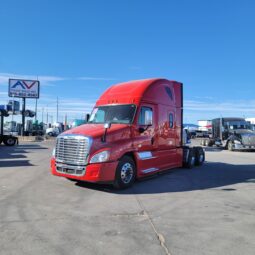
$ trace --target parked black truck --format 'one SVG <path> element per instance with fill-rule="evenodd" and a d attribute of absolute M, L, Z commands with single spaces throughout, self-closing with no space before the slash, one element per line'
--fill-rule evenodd
<path fill-rule="evenodd" d="M 255 131 L 252 130 L 250 123 L 243 118 L 236 118 L 217 118 L 212 120 L 212 135 L 210 139 L 202 139 L 201 141 L 202 145 L 207 146 L 211 146 L 215 145 L 217 146 L 221 146 L 231 151 L 236 150 L 255 150 Z"/>

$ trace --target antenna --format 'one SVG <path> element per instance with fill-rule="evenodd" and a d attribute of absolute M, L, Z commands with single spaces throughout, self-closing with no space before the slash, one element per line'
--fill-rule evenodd
<path fill-rule="evenodd" d="M 57 109 L 56 118 L 56 122 L 58 122 L 58 109 L 59 111 L 58 107 L 59 107 L 58 103 L 59 105 L 58 98 L 57 96 Z"/>
<path fill-rule="evenodd" d="M 37 101 L 38 99 L 36 97 L 35 108 L 35 121 L 37 121 Z M 37 82 L 38 80 L 38 74 L 37 76 Z"/>

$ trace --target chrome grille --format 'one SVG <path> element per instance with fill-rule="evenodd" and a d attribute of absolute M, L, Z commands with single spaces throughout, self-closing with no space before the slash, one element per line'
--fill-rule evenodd
<path fill-rule="evenodd" d="M 242 141 L 243 145 L 250 146 L 255 146 L 255 135 L 253 134 L 242 134 Z"/>
<path fill-rule="evenodd" d="M 91 138 L 80 135 L 64 135 L 57 137 L 57 138 L 55 154 L 56 159 L 56 163 L 61 163 L 73 165 L 86 165 L 91 143 Z"/>

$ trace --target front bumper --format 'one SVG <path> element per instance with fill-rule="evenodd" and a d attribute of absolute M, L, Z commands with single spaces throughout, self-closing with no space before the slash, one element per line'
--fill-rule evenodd
<path fill-rule="evenodd" d="M 233 149 L 236 150 L 255 150 L 255 146 L 253 145 L 254 146 L 250 145 L 246 145 L 234 143 L 233 145 Z"/>
<path fill-rule="evenodd" d="M 51 171 L 53 175 L 60 176 L 73 179 L 90 182 L 113 182 L 115 178 L 115 173 L 118 163 L 118 161 L 112 162 L 99 163 L 93 164 L 89 164 L 83 167 L 77 168 L 73 171 L 74 167 L 69 165 L 63 164 L 59 164 L 56 167 L 56 163 L 55 158 L 51 158 Z M 57 167 L 61 166 L 62 170 L 63 171 L 57 171 Z M 74 173 L 76 174 L 70 174 L 70 172 Z"/>

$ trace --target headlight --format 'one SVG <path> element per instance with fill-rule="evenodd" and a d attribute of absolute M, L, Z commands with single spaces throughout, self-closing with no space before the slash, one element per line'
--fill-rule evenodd
<path fill-rule="evenodd" d="M 234 143 L 237 144 L 241 144 L 241 142 L 237 140 L 234 140 Z"/>
<path fill-rule="evenodd" d="M 52 156 L 55 157 L 55 147 L 52 152 Z"/>
<path fill-rule="evenodd" d="M 104 162 L 108 160 L 110 155 L 109 151 L 104 151 L 100 152 L 96 154 L 91 158 L 90 163 L 95 163 Z"/>

